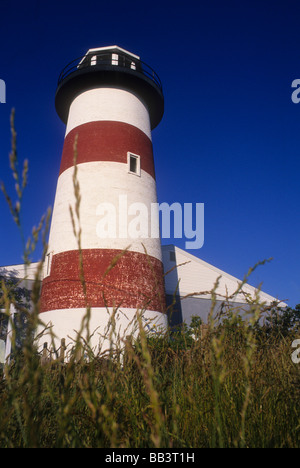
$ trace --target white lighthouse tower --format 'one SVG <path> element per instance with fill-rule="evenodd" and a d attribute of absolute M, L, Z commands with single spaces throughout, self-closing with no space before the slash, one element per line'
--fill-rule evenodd
<path fill-rule="evenodd" d="M 151 130 L 158 125 L 163 115 L 164 101 L 160 80 L 154 71 L 142 62 L 139 57 L 117 46 L 89 49 L 85 55 L 68 65 L 62 72 L 59 79 L 55 102 L 58 115 L 66 125 L 66 130 L 49 238 L 49 244 L 41 295 L 41 321 L 50 325 L 57 339 L 73 340 L 80 328 L 88 306 L 91 311 L 89 329 L 92 336 L 91 345 L 97 348 L 111 315 L 112 311 L 116 311 L 116 327 L 119 333 L 129 334 L 128 328 L 138 310 L 143 310 L 145 319 L 159 327 L 166 327 L 164 281 L 160 237 L 154 235 L 150 225 L 152 208 L 157 201 L 155 176 L 151 136 Z M 69 206 L 74 207 L 76 202 L 74 191 L 74 144 L 77 148 L 77 178 L 80 189 L 80 217 L 82 260 L 84 272 L 84 289 L 80 275 L 80 255 L 78 241 L 74 235 Z"/>

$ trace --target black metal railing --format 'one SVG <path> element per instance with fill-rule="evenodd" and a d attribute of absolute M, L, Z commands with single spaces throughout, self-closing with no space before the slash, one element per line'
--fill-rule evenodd
<path fill-rule="evenodd" d="M 121 68 L 125 68 L 134 73 L 140 74 L 152 80 L 162 92 L 162 84 L 160 79 L 154 70 L 148 65 L 140 60 L 123 53 L 116 50 L 107 51 L 95 52 L 96 53 L 91 52 L 88 54 L 77 58 L 70 62 L 61 72 L 58 79 L 58 85 L 61 84 L 64 79 L 75 72 L 82 69 L 95 67 L 95 71 L 103 68 L 112 67 Z"/>

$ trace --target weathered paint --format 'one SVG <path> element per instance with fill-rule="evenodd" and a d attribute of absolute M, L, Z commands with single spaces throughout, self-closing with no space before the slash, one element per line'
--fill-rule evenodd
<path fill-rule="evenodd" d="M 152 257 L 136 252 L 100 249 L 82 250 L 82 257 L 84 273 L 84 281 L 86 289 L 86 296 L 85 296 L 82 283 L 80 279 L 80 256 L 78 250 L 64 252 L 53 256 L 50 275 L 44 279 L 42 289 L 41 312 L 60 309 L 92 307 L 119 306 L 127 308 L 134 308 L 155 310 L 161 312 L 165 312 L 165 300 L 164 285 L 162 280 L 163 274 L 163 266 L 161 262 Z"/>

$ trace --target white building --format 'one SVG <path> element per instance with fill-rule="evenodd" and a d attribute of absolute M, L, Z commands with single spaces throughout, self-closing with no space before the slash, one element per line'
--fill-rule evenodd
<path fill-rule="evenodd" d="M 259 301 L 267 306 L 275 303 L 282 307 L 287 307 L 284 303 L 246 283 L 237 294 L 235 294 L 242 281 L 189 253 L 173 245 L 167 245 L 162 247 L 165 276 L 165 287 L 167 302 L 168 306 L 174 303 L 172 316 L 169 321 L 174 325 L 182 323 L 190 324 L 192 316 L 198 316 L 202 319 L 203 323 L 207 323 L 208 318 L 211 308 L 211 292 L 218 281 L 218 285 L 215 290 L 216 298 L 215 313 L 219 310 L 224 302 L 231 307 L 245 312 L 249 307 L 248 302 L 255 299 L 256 295 L 259 294 Z"/>
<path fill-rule="evenodd" d="M 211 293 L 218 279 L 218 286 L 215 291 L 216 295 L 216 312 L 228 297 L 229 305 L 239 310 L 247 310 L 247 299 L 254 299 L 258 293 L 261 302 L 269 306 L 279 301 L 270 295 L 258 290 L 248 284 L 244 284 L 239 294 L 234 294 L 242 280 L 238 279 L 193 255 L 173 245 L 162 246 L 163 261 L 165 276 L 165 288 L 167 305 L 173 304 L 171 315 L 169 319 L 171 325 L 176 325 L 182 323 L 190 324 L 192 316 L 199 316 L 205 324 L 211 309 Z M 0 277 L 12 278 L 21 280 L 20 286 L 30 289 L 35 279 L 38 264 L 34 263 L 25 271 L 24 265 L 16 265 L 0 267 Z M 10 350 L 9 345 L 9 337 L 1 335 L 1 320 L 0 322 L 0 363 L 4 362 Z M 283 303 L 279 303 L 282 308 L 287 306 Z"/>

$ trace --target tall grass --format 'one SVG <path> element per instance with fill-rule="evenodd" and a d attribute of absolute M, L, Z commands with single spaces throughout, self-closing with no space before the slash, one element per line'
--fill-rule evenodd
<path fill-rule="evenodd" d="M 113 313 L 109 337 L 111 345 L 107 354 L 93 356 L 90 348 L 86 354 L 78 352 L 84 344 L 80 335 L 89 336 L 89 306 L 73 354 L 66 363 L 57 355 L 51 360 L 42 360 L 33 336 L 37 326 L 42 326 L 39 314 L 39 288 L 43 261 L 42 257 L 31 298 L 32 306 L 30 312 L 24 305 L 20 305 L 3 280 L 1 300 L 8 316 L 11 302 L 26 314 L 27 326 L 21 349 L 16 348 L 16 339 L 12 338 L 14 357 L 5 367 L 0 377 L 0 447 L 64 447 L 133 448 L 284 447 L 299 447 L 300 419 L 300 366 L 293 364 L 291 359 L 293 334 L 284 337 L 279 333 L 267 333 L 259 321 L 265 309 L 258 296 L 249 303 L 247 318 L 241 319 L 240 314 L 229 305 L 234 296 L 224 299 L 224 311 L 218 318 L 214 312 L 217 282 L 211 293 L 212 305 L 208 326 L 204 327 L 196 318 L 191 326 L 155 335 L 148 333 L 143 325 L 142 311 L 137 311 L 136 322 L 139 331 L 138 336 L 118 337 L 117 346 Z M 32 239 L 25 244 L 25 259 L 29 264 L 31 253 L 40 237 L 45 249 L 49 214 L 33 232 Z M 19 190 L 27 185 L 18 179 L 17 202 L 12 202 L 3 185 L 1 185 L 16 223 L 20 227 L 19 216 L 23 194 Z M 72 212 L 74 231 L 80 244 L 80 232 L 75 228 L 79 215 L 80 198 L 75 169 L 74 184 L 77 205 Z M 12 118 L 13 148 L 17 147 Z M 17 172 L 16 158 L 11 171 Z M 81 270 L 81 279 L 84 289 L 84 271 Z M 26 178 L 27 170 L 22 172 Z"/>
<path fill-rule="evenodd" d="M 290 343 L 281 342 L 270 342 L 267 347 L 257 347 L 251 358 L 251 366 L 245 368 L 246 344 L 237 350 L 221 332 L 217 339 L 223 339 L 224 355 L 215 355 L 216 363 L 211 359 L 215 350 L 212 336 L 208 335 L 203 343 L 196 342 L 189 348 L 173 349 L 173 344 L 165 337 L 147 339 L 143 335 L 137 344 L 126 343 L 126 357 L 122 363 L 117 359 L 106 360 L 94 359 L 88 363 L 72 361 L 63 365 L 57 362 L 42 366 L 36 353 L 24 356 L 23 361 L 15 361 L 6 374 L 6 379 L 1 381 L 0 400 L 0 447 L 7 447 L 181 447 L 299 447 L 299 403 L 300 383 L 299 368 L 290 361 Z"/>

